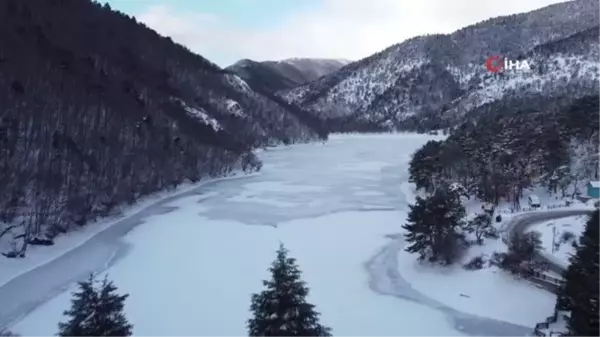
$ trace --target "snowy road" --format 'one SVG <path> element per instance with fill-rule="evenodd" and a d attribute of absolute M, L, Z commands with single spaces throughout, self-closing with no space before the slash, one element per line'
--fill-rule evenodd
<path fill-rule="evenodd" d="M 0 287 L 0 324 L 24 335 L 53 335 L 69 302 L 74 280 L 85 278 L 91 271 L 106 271 L 122 292 L 130 293 L 125 309 L 137 335 L 246 335 L 245 322 L 249 317 L 250 294 L 262 290 L 261 280 L 269 276 L 267 271 L 279 242 L 283 242 L 297 260 L 311 291 L 309 298 L 322 314 L 323 323 L 332 327 L 335 335 L 525 335 L 531 328 L 458 312 L 431 299 L 413 289 L 402 277 L 396 259 L 402 240 L 391 240 L 385 235 L 398 232 L 406 217 L 409 198 L 400 187 L 408 178 L 408 162 L 413 152 L 432 137 L 421 135 L 362 135 L 358 136 L 334 136 L 327 144 L 306 144 L 274 149 L 263 153 L 264 167 L 260 175 L 208 184 L 165 200 L 119 222 L 58 259 L 20 276 Z"/>
<path fill-rule="evenodd" d="M 507 235 L 512 235 L 512 233 L 523 233 L 532 226 L 545 221 L 578 215 L 587 215 L 592 213 L 592 210 L 586 209 L 556 209 L 554 210 L 550 210 L 527 213 L 515 217 L 507 224 L 506 231 Z M 563 265 L 551 259 L 545 254 L 538 254 L 538 258 L 548 264 L 549 270 L 557 275 L 562 275 L 565 269 Z"/>

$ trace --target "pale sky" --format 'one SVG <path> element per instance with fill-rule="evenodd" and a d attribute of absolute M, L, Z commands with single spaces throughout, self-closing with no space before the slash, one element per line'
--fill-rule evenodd
<path fill-rule="evenodd" d="M 356 60 L 366 57 L 408 38 L 429 33 L 448 33 L 463 27 L 492 17 L 529 11 L 554 3 L 563 2 L 559 0 L 309 0 L 104 0 L 109 2 L 113 8 L 134 16 L 159 33 L 167 36 L 223 67 L 245 58 L 261 61 L 301 57 L 330 58 Z"/>

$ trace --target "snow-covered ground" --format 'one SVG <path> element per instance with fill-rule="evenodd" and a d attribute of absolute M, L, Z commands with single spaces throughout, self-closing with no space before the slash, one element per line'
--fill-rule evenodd
<path fill-rule="evenodd" d="M 398 265 L 403 277 L 413 288 L 445 306 L 468 313 L 485 317 L 493 317 L 500 320 L 518 325 L 533 326 L 547 317 L 549 308 L 554 307 L 556 296 L 525 281 L 519 280 L 495 267 L 490 267 L 487 262 L 488 258 L 495 252 L 506 252 L 506 245 L 499 239 L 486 239 L 483 245 L 472 245 L 459 264 L 449 267 L 432 266 L 428 264 L 417 262 L 414 255 L 400 249 L 398 255 Z M 480 270 L 465 270 L 462 266 L 476 256 L 483 256 L 486 261 L 486 267 Z M 472 218 L 475 213 L 481 213 L 481 203 L 463 199 L 463 203 L 467 206 L 468 218 Z M 402 186 L 403 193 L 413 199 L 410 195 L 414 193 L 413 185 L 405 182 Z M 494 226 L 501 232 L 504 223 L 510 220 L 511 214 L 507 214 L 501 223 L 494 222 Z M 402 236 L 398 236 L 399 246 L 404 247 Z M 505 205 L 501 205 L 500 210 L 506 210 Z"/>
<path fill-rule="evenodd" d="M 576 251 L 571 243 L 578 241 L 585 228 L 585 224 L 588 220 L 588 216 L 581 215 L 577 216 L 567 217 L 540 223 L 529 228 L 530 231 L 536 231 L 541 233 L 542 237 L 542 243 L 545 257 L 566 269 L 569 264 L 569 258 Z M 568 240 L 563 240 L 563 235 L 568 231 L 574 235 Z"/>
<path fill-rule="evenodd" d="M 555 303 L 556 296 L 523 280 L 519 280 L 495 267 L 489 267 L 486 260 L 486 267 L 480 270 L 469 271 L 462 268 L 462 264 L 467 263 L 472 258 L 479 255 L 483 255 L 487 261 L 494 251 L 501 252 L 507 250 L 501 240 L 490 240 L 482 246 L 472 246 L 461 264 L 445 268 L 432 266 L 418 263 L 413 255 L 401 250 L 399 254 L 398 263 L 403 277 L 411 284 L 414 289 L 451 308 L 475 315 L 494 318 L 518 325 L 533 327 L 537 323 L 544 320 Z"/>
<path fill-rule="evenodd" d="M 556 321 L 552 321 L 542 322 L 539 323 L 543 324 L 539 327 L 539 331 L 545 335 L 543 336 L 561 336 L 568 335 L 569 330 L 568 329 L 568 323 L 570 312 L 566 311 L 557 311 Z"/>
<path fill-rule="evenodd" d="M 55 334 L 63 311 L 68 307 L 74 279 L 84 278 L 87 270 L 107 273 L 121 291 L 130 293 L 125 309 L 137 335 L 245 335 L 251 294 L 262 290 L 261 280 L 269 276 L 267 269 L 274 258 L 279 242 L 283 242 L 296 259 L 311 290 L 309 299 L 322 314 L 322 323 L 331 326 L 335 335 L 521 335 L 531 332 L 533 324 L 544 319 L 554 300 L 552 296 L 489 271 L 469 272 L 456 270 L 452 276 L 414 268 L 414 257 L 399 251 L 398 240 L 390 240 L 386 235 L 400 232 L 413 196 L 409 185 L 407 165 L 413 151 L 433 137 L 425 135 L 355 135 L 334 137 L 326 144 L 305 144 L 273 149 L 260 153 L 265 163 L 262 174 L 203 186 L 161 205 L 159 209 L 117 226 L 129 227 L 125 233 L 112 232 L 71 254 L 53 261 L 51 266 L 37 269 L 0 288 L 4 308 L 16 308 L 6 314 L 16 319 L 20 314 L 29 314 L 11 326 L 13 331 L 29 336 Z M 49 294 L 38 294 L 53 281 L 50 298 L 41 298 L 39 307 L 30 297 L 45 297 Z M 461 298 L 458 293 L 466 293 L 470 298 Z M 28 303 L 18 302 L 27 297 Z"/>

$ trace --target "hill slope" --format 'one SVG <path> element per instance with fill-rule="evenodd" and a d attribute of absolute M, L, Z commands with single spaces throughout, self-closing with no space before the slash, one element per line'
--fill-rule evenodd
<path fill-rule="evenodd" d="M 577 35 L 586 30 L 591 34 L 599 22 L 599 11 L 598 0 L 578 0 L 549 6 L 532 12 L 494 18 L 466 27 L 448 35 L 434 35 L 415 37 L 362 60 L 348 65 L 335 72 L 307 85 L 278 93 L 288 100 L 327 118 L 353 120 L 355 124 L 368 124 L 375 128 L 390 129 L 428 129 L 452 126 L 460 121 L 465 112 L 491 100 L 502 99 L 505 93 L 520 92 L 524 87 L 530 92 L 554 95 L 558 92 L 569 92 L 571 87 L 587 88 L 597 86 L 598 81 L 597 58 L 598 43 L 591 37 Z M 486 58 L 492 55 L 500 55 L 509 59 L 519 59 L 532 56 L 539 66 L 530 76 L 506 74 L 493 76 L 483 66 Z M 569 78 L 568 82 L 550 83 L 557 80 L 554 73 L 564 55 L 570 55 L 568 66 L 558 72 Z M 537 47 L 552 53 L 541 58 L 533 49 Z M 574 44 L 582 45 L 573 51 L 567 47 Z M 571 39 L 571 42 L 557 43 L 563 39 Z"/>
<path fill-rule="evenodd" d="M 484 73 L 471 79 L 472 86 L 458 98 L 446 105 L 442 113 L 419 120 L 413 119 L 413 127 L 419 129 L 453 125 L 446 141 L 428 143 L 415 154 L 411 163 L 411 179 L 418 187 L 431 191 L 442 183 L 460 183 L 469 193 L 485 201 L 497 204 L 502 200 L 514 202 L 515 208 L 519 207 L 518 201 L 528 188 L 544 187 L 551 192 L 574 196 L 583 191 L 584 184 L 599 177 L 599 153 L 598 148 L 600 99 L 598 95 L 599 85 L 599 51 L 598 44 L 600 27 L 596 25 L 568 36 L 535 46 L 520 56 L 532 64 L 531 71 L 506 71 L 498 73 Z"/>
<path fill-rule="evenodd" d="M 600 53 L 598 42 L 599 38 L 599 26 L 593 27 L 564 38 L 539 45 L 524 54 L 523 58 L 531 63 L 532 71 L 507 71 L 497 74 L 485 73 L 477 78 L 477 82 L 464 94 L 454 101 L 447 104 L 444 111 L 435 118 L 428 119 L 432 122 L 440 121 L 445 125 L 455 125 L 478 114 L 477 108 L 489 102 L 501 101 L 514 97 L 526 98 L 532 96 L 541 96 L 550 99 L 563 96 L 567 96 L 574 100 L 578 98 L 598 93 L 599 84 L 599 75 L 600 65 L 598 61 Z M 435 127 L 435 123 L 430 124 Z"/>
<path fill-rule="evenodd" d="M 24 239 L 67 231 L 72 225 L 82 225 L 97 216 L 110 213 L 119 204 L 133 202 L 142 195 L 177 185 L 187 179 L 195 181 L 207 176 L 221 175 L 239 167 L 246 169 L 258 168 L 261 164 L 251 151 L 254 147 L 283 142 L 305 141 L 328 136 L 320 122 L 299 109 L 293 109 L 279 98 L 272 99 L 253 90 L 241 79 L 148 28 L 131 17 L 87 0 L 8 0 L 0 2 L 0 100 L 0 191 L 0 234 L 8 234 L 2 227 L 17 222 Z"/>

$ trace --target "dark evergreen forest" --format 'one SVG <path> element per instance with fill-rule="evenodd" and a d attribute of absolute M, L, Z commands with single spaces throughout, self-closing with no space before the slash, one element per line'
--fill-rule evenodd
<path fill-rule="evenodd" d="M 251 150 L 260 146 L 328 138 L 324 123 L 301 109 L 253 90 L 237 77 L 140 23 L 133 17 L 112 10 L 109 6 L 86 0 L 2 0 L 0 4 L 0 186 L 0 237 L 16 231 L 19 244 L 13 255 L 23 255 L 28 244 L 40 242 L 101 216 L 115 212 L 120 205 L 132 203 L 144 195 L 178 186 L 186 180 L 197 181 L 203 178 L 225 175 L 235 169 L 254 170 L 260 168 L 260 163 Z"/>
<path fill-rule="evenodd" d="M 485 201 L 496 204 L 502 199 L 515 202 L 516 207 L 525 189 L 539 183 L 547 187 L 549 191 L 574 196 L 581 191 L 581 184 L 598 176 L 598 125 L 600 105 L 598 94 L 575 99 L 565 96 L 552 98 L 533 96 L 525 98 L 513 97 L 487 104 L 478 109 L 477 114 L 453 130 L 446 141 L 430 141 L 414 154 L 410 167 L 411 181 L 421 188 L 431 192 L 442 183 L 460 183 L 469 193 Z"/>

